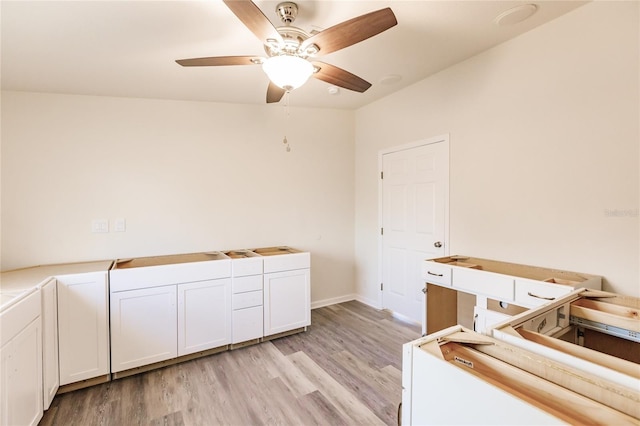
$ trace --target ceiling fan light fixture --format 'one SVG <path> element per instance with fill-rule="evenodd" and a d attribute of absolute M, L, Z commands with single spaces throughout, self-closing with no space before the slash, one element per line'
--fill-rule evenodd
<path fill-rule="evenodd" d="M 287 91 L 291 91 L 303 85 L 314 72 L 314 67 L 310 62 L 300 57 L 291 55 L 282 55 L 280 56 L 274 56 L 266 59 L 262 65 L 264 71 L 272 82 L 279 87 Z"/>

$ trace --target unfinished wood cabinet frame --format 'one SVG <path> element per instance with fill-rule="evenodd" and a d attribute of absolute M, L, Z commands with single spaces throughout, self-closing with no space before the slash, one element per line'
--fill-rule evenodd
<path fill-rule="evenodd" d="M 638 424 L 640 417 L 637 391 L 573 368 L 569 365 L 549 359 L 535 351 L 515 346 L 497 339 L 479 334 L 458 325 L 403 345 L 403 410 L 402 417 L 409 424 L 429 423 L 442 421 L 444 414 L 450 423 L 460 422 L 469 414 L 450 410 L 443 414 L 443 407 L 449 405 L 452 398 L 465 407 L 464 412 L 476 410 L 483 422 L 512 422 L 529 423 L 535 419 L 542 421 L 540 410 L 550 416 L 544 422 L 558 421 L 574 424 Z M 442 382 L 424 384 L 435 377 L 443 378 L 442 371 L 448 371 L 446 378 L 454 379 L 458 395 L 452 395 L 442 391 Z M 485 395 L 505 397 L 497 404 L 491 404 L 495 411 L 487 411 Z M 424 390 L 430 387 L 435 389 L 427 398 L 414 394 L 414 390 Z M 474 398 L 466 390 L 472 388 L 482 391 Z M 506 392 L 507 396 L 496 392 L 496 388 Z M 430 369 L 420 369 L 426 364 L 430 364 Z M 414 371 L 421 372 L 422 376 L 415 375 Z M 450 366 L 467 374 L 461 374 Z"/>

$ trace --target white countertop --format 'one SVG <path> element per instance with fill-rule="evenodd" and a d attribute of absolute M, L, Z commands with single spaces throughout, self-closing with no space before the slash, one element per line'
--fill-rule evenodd
<path fill-rule="evenodd" d="M 49 278 L 59 276 L 83 273 L 108 271 L 114 261 L 107 260 L 105 261 L 98 261 L 75 263 L 47 265 L 43 265 L 1 272 L 0 275 L 0 310 L 3 310 L 31 292 L 39 286 L 47 282 Z"/>

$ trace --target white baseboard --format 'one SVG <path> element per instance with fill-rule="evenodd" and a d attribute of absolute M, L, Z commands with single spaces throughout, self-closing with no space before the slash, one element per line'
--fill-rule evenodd
<path fill-rule="evenodd" d="M 315 309 L 335 304 L 356 300 L 356 294 L 351 294 L 347 295 L 311 302 L 311 309 Z"/>
<path fill-rule="evenodd" d="M 383 308 L 379 305 L 379 304 L 378 300 L 377 300 L 366 298 L 360 295 L 355 295 L 355 300 L 379 310 Z"/>

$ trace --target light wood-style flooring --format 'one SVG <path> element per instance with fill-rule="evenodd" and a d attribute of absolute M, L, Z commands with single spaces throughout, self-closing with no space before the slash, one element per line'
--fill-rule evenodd
<path fill-rule="evenodd" d="M 420 337 L 420 326 L 398 321 L 387 312 L 374 309 L 355 301 L 312 310 L 312 324 L 306 332 L 194 360 L 57 396 L 39 425 L 330 425 L 397 425 L 397 412 L 401 397 L 401 370 L 402 344 Z"/>

